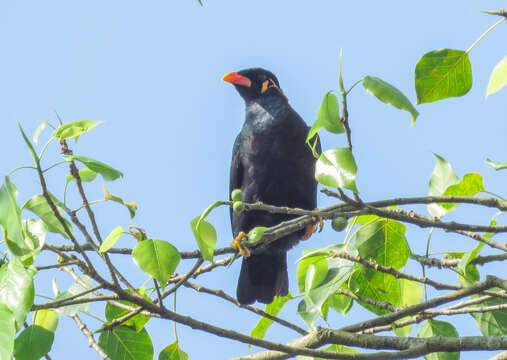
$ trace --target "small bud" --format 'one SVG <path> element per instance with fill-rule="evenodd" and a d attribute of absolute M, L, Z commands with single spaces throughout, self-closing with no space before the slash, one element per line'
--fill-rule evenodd
<path fill-rule="evenodd" d="M 241 201 L 235 201 L 233 204 L 233 211 L 238 213 L 244 211 L 245 207 L 245 203 Z"/>
<path fill-rule="evenodd" d="M 337 217 L 332 220 L 332 227 L 334 230 L 339 232 L 344 230 L 346 228 L 347 224 L 347 219 L 343 217 Z"/>
<path fill-rule="evenodd" d="M 232 201 L 236 202 L 237 201 L 242 201 L 243 199 L 243 191 L 240 189 L 234 189 L 231 194 L 231 197 Z"/>

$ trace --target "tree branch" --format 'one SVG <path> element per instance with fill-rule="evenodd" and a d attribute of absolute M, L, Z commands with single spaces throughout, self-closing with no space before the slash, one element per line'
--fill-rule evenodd
<path fill-rule="evenodd" d="M 70 317 L 72 317 L 76 323 L 79 329 L 88 339 L 89 347 L 90 347 L 95 350 L 102 359 L 107 360 L 111 360 L 108 356 L 93 338 L 93 334 L 90 332 L 86 326 L 77 315 L 74 315 Z"/>

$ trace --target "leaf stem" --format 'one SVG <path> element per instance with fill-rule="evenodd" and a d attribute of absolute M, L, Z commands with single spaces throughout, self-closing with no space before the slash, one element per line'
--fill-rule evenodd
<path fill-rule="evenodd" d="M 45 144 L 42 149 L 40 153 L 38 158 L 40 159 L 38 160 L 42 159 L 42 157 L 45 151 L 49 145 L 55 138 L 53 137 L 51 137 Z"/>
<path fill-rule="evenodd" d="M 201 221 L 216 207 L 223 205 L 231 205 L 232 203 L 232 201 L 217 201 L 215 202 L 206 208 L 199 218 L 196 224 L 196 229 L 199 229 Z"/>
<path fill-rule="evenodd" d="M 178 343 L 177 326 L 177 325 L 176 321 L 173 321 L 174 327 L 174 333 L 176 342 Z M 174 309 L 173 307 L 174 313 L 177 313 L 176 305 L 177 301 L 177 293 L 175 290 L 174 295 Z"/>
<path fill-rule="evenodd" d="M 21 169 L 35 169 L 35 170 L 38 168 L 31 166 L 21 166 L 19 167 L 18 167 L 10 171 L 6 176 L 10 176 L 15 172 Z"/>
<path fill-rule="evenodd" d="M 41 171 L 44 173 L 49 170 L 57 166 L 68 162 L 66 161 L 62 161 L 58 162 L 43 170 Z"/>
<path fill-rule="evenodd" d="M 504 201 L 507 201 L 507 199 L 506 199 L 499 195 L 493 192 L 488 191 L 484 190 L 481 192 L 483 192 L 498 198 Z"/>
<path fill-rule="evenodd" d="M 349 94 L 355 86 L 362 82 L 364 79 L 364 77 L 354 83 L 349 89 L 349 90 L 346 91 L 346 94 Z"/>
<path fill-rule="evenodd" d="M 465 52 L 468 54 L 485 36 L 497 26 L 501 23 L 507 19 L 506 17 L 504 17 L 498 21 L 494 24 L 481 35 Z"/>
<path fill-rule="evenodd" d="M 427 240 L 425 256 L 427 259 L 429 256 L 429 252 L 430 242 L 434 228 L 432 227 L 429 232 Z M 424 291 L 425 301 L 428 301 L 427 296 L 427 287 L 425 282 L 424 285 Z M 421 264 L 422 266 L 423 277 L 426 277 L 425 266 L 424 264 Z"/>

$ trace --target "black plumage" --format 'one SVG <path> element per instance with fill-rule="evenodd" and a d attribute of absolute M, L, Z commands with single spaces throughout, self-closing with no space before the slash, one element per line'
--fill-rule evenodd
<path fill-rule="evenodd" d="M 230 172 L 230 190 L 241 188 L 244 194 L 244 201 L 251 203 L 259 201 L 272 205 L 313 210 L 316 206 L 316 181 L 314 177 L 315 159 L 305 141 L 309 128 L 300 116 L 290 106 L 286 97 L 280 88 L 277 78 L 269 71 L 259 68 L 254 68 L 226 74 L 223 79 L 234 84 L 246 104 L 246 118 L 241 131 L 235 141 Z M 285 296 L 288 292 L 288 281 L 286 252 L 301 239 L 305 231 L 303 230 L 278 240 L 270 245 L 256 250 L 248 257 L 243 258 L 237 289 L 237 300 L 243 304 L 251 304 L 257 300 L 263 303 L 272 303 L 274 296 Z M 246 232 L 257 226 L 269 227 L 290 219 L 295 216 L 257 211 L 246 211 L 239 213 L 231 211 L 232 232 L 235 238 L 241 231 Z"/>

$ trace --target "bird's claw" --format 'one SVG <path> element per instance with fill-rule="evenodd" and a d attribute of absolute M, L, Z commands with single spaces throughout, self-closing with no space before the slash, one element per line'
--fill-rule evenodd
<path fill-rule="evenodd" d="M 313 233 L 317 231 L 318 228 L 320 233 L 321 232 L 323 228 L 324 224 L 324 220 L 322 216 L 312 216 L 312 219 L 313 223 L 308 224 L 305 229 L 305 233 L 302 237 L 301 240 L 306 240 L 310 238 Z M 314 211 L 318 211 L 320 209 L 316 208 Z M 317 226 L 317 222 L 318 224 L 320 226 Z"/>
<path fill-rule="evenodd" d="M 239 254 L 245 257 L 249 257 L 251 255 L 249 249 L 245 247 L 242 243 L 242 239 L 246 237 L 247 236 L 245 232 L 241 231 L 233 240 L 230 245 L 239 252 Z"/>

